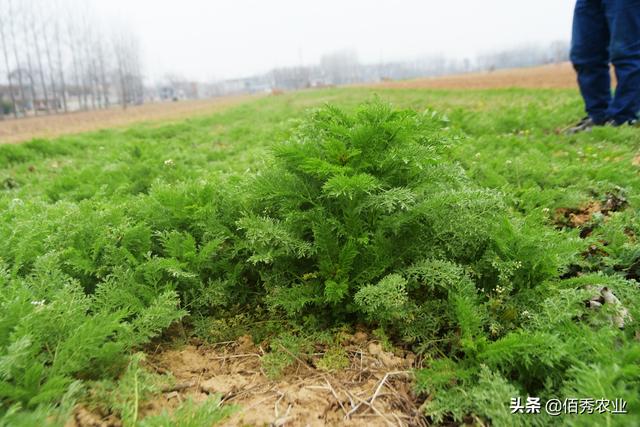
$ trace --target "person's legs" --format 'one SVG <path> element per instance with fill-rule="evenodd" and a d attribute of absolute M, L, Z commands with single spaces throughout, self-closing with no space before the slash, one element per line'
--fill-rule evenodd
<path fill-rule="evenodd" d="M 609 30 L 603 0 L 578 0 L 575 6 L 570 57 L 578 76 L 578 82 L 585 104 L 586 112 L 595 124 L 601 124 L 608 120 L 608 111 L 611 100 L 611 84 L 609 70 Z"/>
<path fill-rule="evenodd" d="M 610 48 L 609 46 L 610 59 L 614 66 L 617 80 L 617 85 L 614 98 L 609 107 L 607 115 L 617 124 L 622 124 L 637 119 L 640 111 L 640 0 L 604 0 L 606 16 L 611 35 Z"/>

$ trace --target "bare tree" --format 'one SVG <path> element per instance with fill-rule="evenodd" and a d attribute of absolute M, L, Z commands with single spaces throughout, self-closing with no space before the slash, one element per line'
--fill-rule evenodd
<path fill-rule="evenodd" d="M 72 54 L 71 57 L 72 61 L 73 75 L 75 82 L 75 88 L 77 96 L 78 108 L 84 108 L 83 99 L 83 91 L 81 85 L 81 76 L 80 69 L 81 69 L 79 57 L 77 54 Z M 67 41 L 70 52 L 78 52 L 77 33 L 77 25 L 73 25 L 71 22 L 67 22 Z M 68 9 L 68 12 L 71 16 L 72 11 Z M 73 19 L 74 23 L 77 20 Z"/>
<path fill-rule="evenodd" d="M 50 30 L 52 25 L 50 25 L 51 19 L 49 15 L 44 19 L 42 14 L 40 15 L 42 22 L 42 30 L 40 34 L 41 37 L 45 46 L 47 65 L 49 72 L 50 87 L 53 99 L 53 109 L 57 114 L 60 108 L 59 99 L 58 86 L 56 82 L 56 72 L 52 55 L 53 47 L 51 44 L 47 45 L 47 40 L 52 41 L 54 40 L 53 35 Z"/>
<path fill-rule="evenodd" d="M 116 66 L 120 89 L 120 101 L 123 109 L 126 110 L 129 96 L 129 88 L 126 80 L 127 70 L 127 64 L 126 41 L 121 39 L 116 39 L 114 42 L 114 49 L 116 61 Z"/>
<path fill-rule="evenodd" d="M 97 58 L 97 65 L 103 102 L 103 106 L 106 108 L 110 107 L 109 90 L 110 89 L 107 75 L 107 62 L 108 58 L 106 57 L 107 53 L 104 45 L 101 40 L 100 36 L 96 41 L 95 53 Z"/>
<path fill-rule="evenodd" d="M 8 13 L 4 13 L 4 4 L 0 11 L 0 41 L 2 44 L 2 50 L 9 88 L 9 92 L 12 104 L 12 111 L 15 118 L 17 118 L 18 113 L 15 92 L 13 82 L 9 57 L 9 53 L 8 40 L 6 36 L 5 29 L 6 21 L 4 17 L 9 16 Z M 3 106 L 2 116 L 4 117 L 4 108 Z"/>
<path fill-rule="evenodd" d="M 130 104 L 142 102 L 144 93 L 139 48 L 136 36 L 125 26 L 120 25 L 113 37 L 106 36 L 100 17 L 95 15 L 90 2 L 82 0 L 0 0 L 0 68 L 5 68 L 10 87 L 1 94 L 6 99 L 7 91 L 12 101 L 14 115 L 26 114 L 32 109 L 34 114 L 84 109 L 106 108 L 116 101 L 111 93 L 111 85 L 117 86 L 119 94 L 117 101 L 125 107 Z M 71 104 L 70 97 L 77 98 L 77 106 Z M 113 22 L 106 28 L 113 29 Z"/>
<path fill-rule="evenodd" d="M 63 56 L 63 45 L 61 25 L 61 20 L 59 16 L 56 16 L 54 26 L 54 34 L 53 38 L 55 45 L 57 60 L 58 71 L 60 82 L 59 82 L 61 97 L 62 95 L 62 106 L 65 112 L 68 112 L 67 94 L 67 90 L 64 67 Z M 59 6 L 59 2 L 56 1 L 55 6 Z"/>
<path fill-rule="evenodd" d="M 18 44 L 16 38 L 15 25 L 17 13 L 13 6 L 13 0 L 8 0 L 8 16 L 11 17 L 10 22 L 10 33 L 12 41 L 12 46 L 13 54 L 15 62 L 15 71 L 8 70 L 10 74 L 15 72 L 17 76 L 18 83 L 21 103 L 20 108 L 24 111 L 26 100 L 24 90 L 23 74 L 20 65 L 20 60 L 18 50 Z"/>
<path fill-rule="evenodd" d="M 357 54 L 354 50 L 340 50 L 322 56 L 320 65 L 329 80 L 333 84 L 339 84 L 352 83 L 358 80 L 357 72 L 358 74 L 359 64 Z"/>
<path fill-rule="evenodd" d="M 131 33 L 125 30 L 121 30 L 114 34 L 113 43 L 113 47 L 120 92 L 120 103 L 125 110 L 129 103 L 138 103 L 142 102 L 143 90 L 139 51 L 138 43 Z"/>
<path fill-rule="evenodd" d="M 31 52 L 29 44 L 28 35 L 30 31 L 30 22 L 28 18 L 28 7 L 25 7 L 25 3 L 19 3 L 22 7 L 21 13 L 22 17 L 21 40 L 24 52 L 25 52 L 27 69 L 27 75 L 29 82 L 29 90 L 31 94 L 31 106 L 36 116 L 38 114 L 36 86 L 34 76 L 35 72 L 34 70 Z"/>
<path fill-rule="evenodd" d="M 44 108 L 48 113 L 50 110 L 48 88 L 45 79 L 43 63 L 43 56 L 40 45 L 40 41 L 38 35 L 39 34 L 44 31 L 44 23 L 36 18 L 36 9 L 33 4 L 28 4 L 27 7 L 30 11 L 24 15 L 29 17 L 29 23 L 25 32 L 29 32 L 31 35 L 31 40 L 35 49 L 39 78 L 44 100 Z"/>

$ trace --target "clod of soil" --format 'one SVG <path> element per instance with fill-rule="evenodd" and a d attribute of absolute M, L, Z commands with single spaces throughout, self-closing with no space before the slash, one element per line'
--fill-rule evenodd
<path fill-rule="evenodd" d="M 597 215 L 607 218 L 614 212 L 620 211 L 626 207 L 628 203 L 621 191 L 608 192 L 603 200 L 599 201 L 597 200 L 591 201 L 578 208 L 559 208 L 555 210 L 554 221 L 559 227 L 582 228 L 581 237 L 587 237 L 593 230 L 593 223 Z"/>
<path fill-rule="evenodd" d="M 596 201 L 592 201 L 579 208 L 558 208 L 555 212 L 555 220 L 556 224 L 566 227 L 579 228 L 592 221 L 594 214 L 602 213 L 602 206 L 600 202 Z"/>
<path fill-rule="evenodd" d="M 89 410 L 83 406 L 76 407 L 72 418 L 66 422 L 65 427 L 121 427 L 122 423 L 114 415 L 104 415 Z"/>

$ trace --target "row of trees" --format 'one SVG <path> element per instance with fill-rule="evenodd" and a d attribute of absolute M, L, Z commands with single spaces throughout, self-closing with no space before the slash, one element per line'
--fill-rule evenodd
<path fill-rule="evenodd" d="M 342 50 L 323 55 L 318 65 L 306 66 L 282 67 L 274 69 L 263 75 L 253 76 L 242 81 L 220 82 L 212 86 L 214 93 L 221 94 L 245 91 L 252 92 L 262 91 L 265 87 L 292 90 L 308 87 L 328 85 L 336 85 L 387 80 L 394 80 L 482 71 L 490 71 L 503 68 L 513 68 L 563 62 L 569 59 L 569 44 L 564 41 L 555 41 L 547 44 L 535 44 L 518 46 L 505 50 L 483 53 L 474 58 L 456 58 L 441 54 L 425 56 L 409 61 L 391 61 L 365 64 L 360 62 L 356 50 Z"/>
<path fill-rule="evenodd" d="M 533 44 L 514 47 L 510 49 L 494 52 L 485 53 L 478 56 L 476 60 L 477 67 L 481 70 L 489 70 L 505 68 L 511 68 L 532 66 L 549 63 L 557 63 L 569 60 L 570 44 L 566 41 L 555 41 L 545 45 L 537 45 Z"/>
<path fill-rule="evenodd" d="M 138 41 L 126 26 L 104 23 L 85 0 L 0 0 L 0 103 L 3 115 L 11 114 L 17 117 L 32 114 L 41 114 L 105 108 L 117 103 L 125 107 L 129 104 L 143 102 L 143 87 L 140 51 Z"/>

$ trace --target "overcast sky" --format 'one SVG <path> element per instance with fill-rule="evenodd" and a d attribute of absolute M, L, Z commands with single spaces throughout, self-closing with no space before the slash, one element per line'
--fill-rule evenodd
<path fill-rule="evenodd" d="M 267 71 L 272 67 L 317 63 L 323 53 L 344 49 L 355 49 L 361 62 L 376 62 L 383 60 L 413 59 L 431 54 L 444 54 L 454 57 L 474 57 L 478 53 L 530 43 L 542 43 L 570 38 L 572 9 L 576 0 L 265 0 L 93 0 L 99 12 L 126 22 L 132 26 L 140 39 L 144 56 L 145 74 L 153 80 L 167 73 L 177 73 L 189 78 L 203 80 L 244 76 Z"/>

